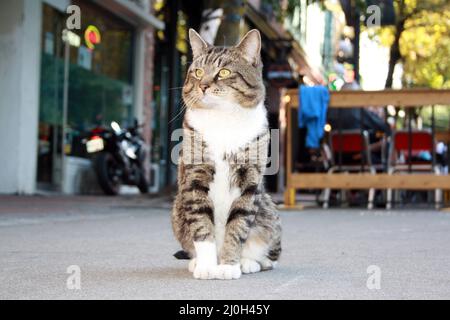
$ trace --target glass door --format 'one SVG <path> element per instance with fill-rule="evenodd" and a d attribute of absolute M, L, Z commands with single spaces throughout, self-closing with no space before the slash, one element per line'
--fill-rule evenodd
<path fill-rule="evenodd" d="M 64 85 L 64 44 L 61 36 L 65 21 L 63 14 L 44 3 L 43 11 L 42 49 L 40 91 L 39 125 L 38 144 L 38 163 L 37 174 L 38 188 L 48 190 L 56 190 L 60 188 L 62 165 L 61 154 L 62 144 L 61 140 L 62 136 L 62 113 Z"/>

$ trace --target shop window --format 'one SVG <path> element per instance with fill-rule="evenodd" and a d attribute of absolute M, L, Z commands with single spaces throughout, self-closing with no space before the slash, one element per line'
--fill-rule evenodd
<path fill-rule="evenodd" d="M 97 125 L 107 125 L 112 121 L 117 121 L 125 124 L 131 121 L 133 101 L 132 72 L 133 42 L 133 27 L 129 25 L 104 9 L 87 1 L 78 0 L 73 3 L 80 6 L 82 14 L 82 29 L 76 32 L 82 40 L 80 47 L 71 47 L 70 60 L 69 97 L 68 124 L 72 130 L 79 132 L 88 130 Z M 94 39 L 97 32 L 99 38 L 98 43 L 89 39 Z"/>
<path fill-rule="evenodd" d="M 132 26 L 102 7 L 86 0 L 75 0 L 71 2 L 81 8 L 81 30 L 72 30 L 73 34 L 78 40 L 70 46 L 69 59 L 65 60 L 64 49 L 66 44 L 62 41 L 67 15 L 43 3 L 43 17 L 39 128 L 38 181 L 55 184 L 60 180 L 58 166 L 60 162 L 62 139 L 61 134 L 62 130 L 63 90 L 65 82 L 68 81 L 68 101 L 67 130 L 65 153 L 74 156 L 86 156 L 81 140 L 86 132 L 97 126 L 107 126 L 112 121 L 116 121 L 125 126 L 132 123 L 134 98 L 133 79 L 133 62 L 134 30 Z M 68 80 L 64 76 L 64 69 L 67 64 L 69 69 Z"/>

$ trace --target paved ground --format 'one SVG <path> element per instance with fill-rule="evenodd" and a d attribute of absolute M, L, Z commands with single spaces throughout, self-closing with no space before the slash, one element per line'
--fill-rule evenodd
<path fill-rule="evenodd" d="M 273 271 L 244 276 L 237 281 L 195 281 L 188 272 L 186 261 L 177 261 L 171 256 L 179 247 L 172 236 L 169 220 L 169 203 L 133 197 L 113 198 L 85 197 L 81 198 L 45 197 L 20 198 L 16 197 L 0 197 L 0 299 L 11 299 L 221 299 L 331 299 L 450 298 L 450 214 L 433 211 L 406 211 L 314 210 L 282 212 L 284 231 L 284 252 L 279 268 Z M 71 265 L 78 265 L 81 270 L 81 291 L 68 290 L 66 286 L 67 268 Z M 381 290 L 369 290 L 366 285 L 368 277 L 367 269 L 372 264 L 381 269 Z"/>

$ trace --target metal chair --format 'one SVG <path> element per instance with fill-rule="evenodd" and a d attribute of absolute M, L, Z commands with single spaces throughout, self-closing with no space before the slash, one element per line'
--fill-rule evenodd
<path fill-rule="evenodd" d="M 434 156 L 435 143 L 431 130 L 411 130 L 411 133 L 407 130 L 401 130 L 393 133 L 392 141 L 389 152 L 388 165 L 388 174 L 392 174 L 396 172 L 433 172 L 439 176 L 440 172 L 439 166 L 436 165 L 433 158 L 431 161 L 425 160 L 412 159 L 417 156 L 422 152 L 429 152 Z M 435 193 L 435 206 L 438 210 L 442 197 L 442 190 L 436 188 Z M 392 205 L 392 189 L 387 189 L 387 198 L 386 209 L 391 209 Z M 404 159 L 404 161 L 399 161 L 400 157 Z"/>
<path fill-rule="evenodd" d="M 332 165 L 328 171 L 329 174 L 336 172 L 369 172 L 372 174 L 376 174 L 376 169 L 372 164 L 369 146 L 369 136 L 368 132 L 357 129 L 358 130 L 349 130 L 333 131 L 330 133 L 329 144 L 331 148 Z M 342 162 L 337 164 L 335 158 L 339 153 L 343 154 L 354 154 L 361 153 L 363 158 L 361 164 L 349 163 Z M 368 202 L 368 209 L 372 209 L 375 193 L 375 189 L 369 189 Z M 323 208 L 328 208 L 331 189 L 324 189 L 324 199 Z"/>

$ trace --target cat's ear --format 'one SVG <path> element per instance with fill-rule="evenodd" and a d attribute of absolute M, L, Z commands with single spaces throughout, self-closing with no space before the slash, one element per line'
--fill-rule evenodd
<path fill-rule="evenodd" d="M 190 43 L 193 53 L 194 58 L 200 55 L 203 51 L 205 49 L 209 46 L 193 28 L 189 29 L 189 35 Z"/>
<path fill-rule="evenodd" d="M 260 33 L 257 29 L 253 29 L 248 32 L 236 47 L 241 51 L 245 59 L 252 63 L 256 63 L 260 60 L 261 42 L 261 37 Z"/>

